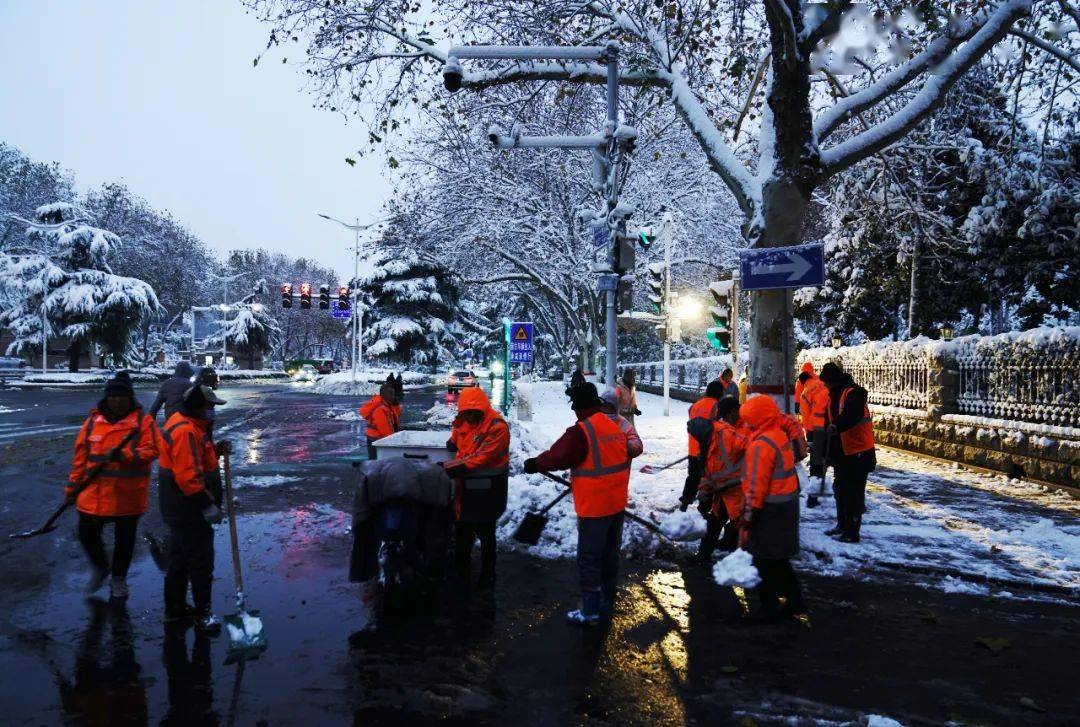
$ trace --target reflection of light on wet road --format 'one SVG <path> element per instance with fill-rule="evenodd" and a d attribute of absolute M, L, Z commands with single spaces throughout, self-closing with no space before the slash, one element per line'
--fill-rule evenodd
<path fill-rule="evenodd" d="M 261 430 L 253 430 L 246 436 L 246 444 L 247 448 L 245 462 L 252 465 L 259 464 L 261 460 L 260 449 L 262 442 L 261 436 L 263 431 Z"/>
<path fill-rule="evenodd" d="M 659 643 L 659 649 L 674 678 L 680 682 L 685 682 L 687 666 L 687 648 L 683 634 L 689 631 L 688 611 L 690 600 L 681 571 L 655 571 L 646 578 L 645 587 L 655 604 L 661 611 L 666 620 L 675 627 L 668 630 Z"/>
<path fill-rule="evenodd" d="M 742 614 L 745 615 L 749 614 L 749 606 L 745 590 L 743 587 L 737 586 L 733 586 L 732 589 L 738 601 Z"/>

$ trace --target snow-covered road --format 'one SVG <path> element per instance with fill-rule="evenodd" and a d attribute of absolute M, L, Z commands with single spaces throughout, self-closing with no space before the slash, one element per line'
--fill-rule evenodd
<path fill-rule="evenodd" d="M 992 593 L 1000 597 L 1068 598 L 1080 590 L 1080 501 L 1034 484 L 966 470 L 888 450 L 879 450 L 879 469 L 870 476 L 861 544 L 843 544 L 822 534 L 834 521 L 834 499 L 827 497 L 814 509 L 802 508 L 800 569 L 830 575 L 865 577 L 893 577 L 902 569 L 915 574 L 909 577 L 927 587 L 973 593 Z M 677 501 L 686 472 L 685 463 L 651 476 L 638 471 L 645 464 L 662 465 L 686 455 L 686 402 L 671 400 L 669 417 L 663 417 L 661 397 L 638 393 L 641 415 L 636 424 L 645 444 L 645 453 L 635 461 L 631 484 L 631 509 L 659 524 L 678 525 Z M 521 472 L 521 461 L 551 444 L 574 420 L 560 382 L 545 382 L 532 385 L 533 422 L 513 422 L 512 471 Z M 521 549 L 510 537 L 526 511 L 537 510 L 560 493 L 559 486 L 540 475 L 512 477 L 508 509 L 499 523 L 500 540 Z M 576 527 L 571 501 L 563 500 L 549 514 L 549 522 L 539 543 L 524 550 L 544 558 L 572 557 L 576 546 Z M 627 525 L 623 545 L 631 552 L 653 553 L 660 545 L 657 537 L 639 527 Z M 447 413 L 435 407 L 432 422 L 441 414 L 444 427 Z"/>

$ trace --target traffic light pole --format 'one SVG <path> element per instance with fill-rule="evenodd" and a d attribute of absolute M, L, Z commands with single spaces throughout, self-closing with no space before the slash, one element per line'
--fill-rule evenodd
<path fill-rule="evenodd" d="M 613 47 L 607 55 L 607 121 L 613 132 L 611 140 L 606 148 L 608 169 L 608 207 L 609 213 L 617 207 L 617 195 L 616 142 L 614 132 L 618 125 L 618 56 Z M 606 367 L 605 380 L 608 387 L 616 387 L 617 363 L 617 330 L 616 307 L 617 288 L 606 291 Z M 615 270 L 616 245 L 618 245 L 618 235 L 613 233 L 609 248 L 609 258 L 611 269 Z"/>
<path fill-rule="evenodd" d="M 351 360 L 351 383 L 355 385 L 357 377 L 358 360 L 362 358 L 362 328 L 361 313 L 359 309 L 359 297 L 358 268 L 360 253 L 360 235 L 361 229 L 358 217 L 356 218 L 355 229 L 354 268 L 354 274 L 352 282 L 353 290 L 353 308 L 352 312 L 353 326 L 353 342 Z"/>
<path fill-rule="evenodd" d="M 733 370 L 738 377 L 739 351 L 739 299 L 740 293 L 738 267 L 736 269 L 733 276 L 732 303 L 732 345 Z"/>

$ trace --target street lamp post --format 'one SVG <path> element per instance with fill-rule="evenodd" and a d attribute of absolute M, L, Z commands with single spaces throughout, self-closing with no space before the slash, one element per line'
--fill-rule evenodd
<path fill-rule="evenodd" d="M 322 213 L 317 213 L 319 217 L 335 222 L 350 230 L 355 231 L 354 264 L 354 275 L 352 281 L 352 333 L 353 343 L 351 349 L 351 383 L 356 384 L 358 364 L 362 364 L 362 312 L 360 308 L 358 277 L 359 277 L 360 235 L 362 231 L 383 223 L 386 220 L 380 220 L 364 225 L 360 224 L 358 217 L 353 225 Z"/>

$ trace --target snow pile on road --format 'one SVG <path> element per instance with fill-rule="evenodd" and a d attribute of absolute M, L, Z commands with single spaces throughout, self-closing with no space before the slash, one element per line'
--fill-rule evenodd
<path fill-rule="evenodd" d="M 425 413 L 428 424 L 434 427 L 451 427 L 457 413 L 457 407 L 437 400 L 434 406 L 427 410 Z"/>
<path fill-rule="evenodd" d="M 349 409 L 344 410 L 336 409 L 328 409 L 326 412 L 326 417 L 338 421 L 360 421 L 363 419 L 357 410 Z"/>
<path fill-rule="evenodd" d="M 674 541 L 699 541 L 706 531 L 705 520 L 695 508 L 684 512 L 676 510 L 661 520 L 660 529 L 667 537 Z"/>
<path fill-rule="evenodd" d="M 378 392 L 379 386 L 384 383 L 389 373 L 401 374 L 405 391 L 414 390 L 430 384 L 432 380 L 431 375 L 408 371 L 392 371 L 388 369 L 373 369 L 357 372 L 355 383 L 349 370 L 319 377 L 313 385 L 303 390 L 316 394 L 333 395 L 372 395 Z"/>
<path fill-rule="evenodd" d="M 302 478 L 282 475 L 239 475 L 236 480 L 236 489 L 259 488 L 271 488 L 299 481 Z"/>
<path fill-rule="evenodd" d="M 760 576 L 756 568 L 752 563 L 752 556 L 746 551 L 740 548 L 731 553 L 715 564 L 713 568 L 713 577 L 717 584 L 722 586 L 729 585 L 751 588 L 756 587 L 760 582 Z"/>
<path fill-rule="evenodd" d="M 67 372 L 33 373 L 28 373 L 20 381 L 10 382 L 15 385 L 21 383 L 43 385 L 84 385 L 103 384 L 115 375 L 115 371 L 98 369 L 85 372 L 71 373 Z M 128 371 L 129 378 L 134 382 L 158 382 L 158 377 L 152 373 Z"/>

